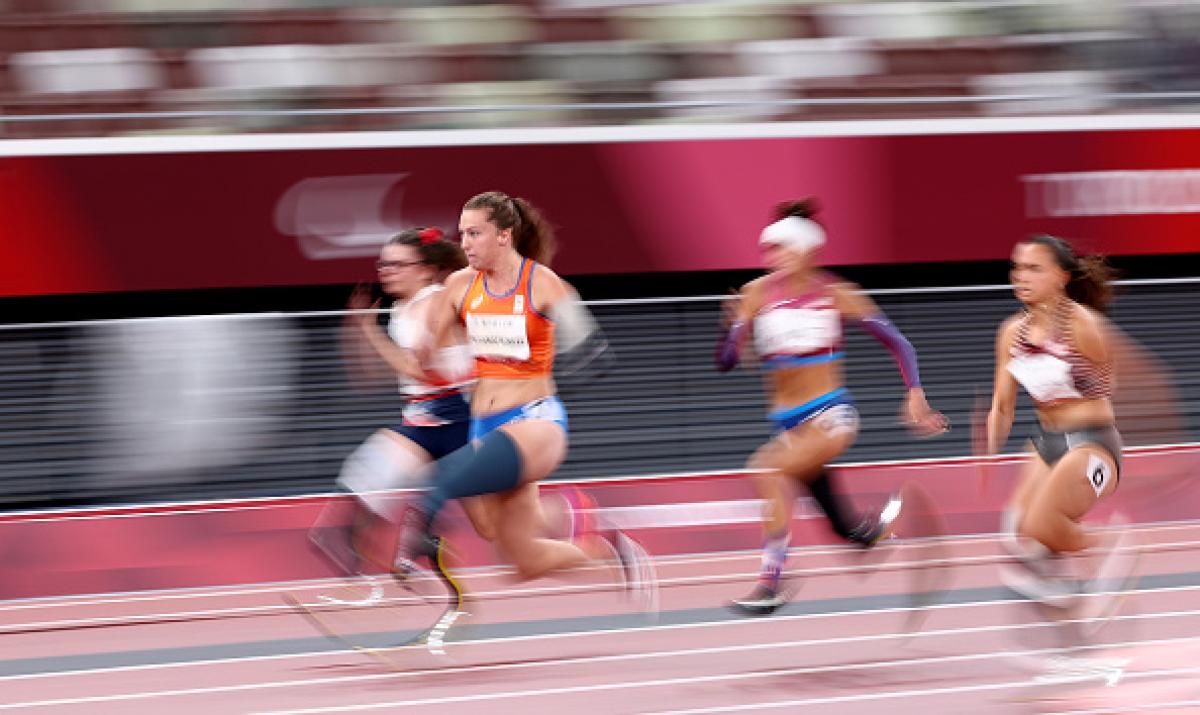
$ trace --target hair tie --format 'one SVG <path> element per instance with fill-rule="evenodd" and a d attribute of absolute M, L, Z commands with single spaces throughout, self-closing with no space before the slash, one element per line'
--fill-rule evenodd
<path fill-rule="evenodd" d="M 429 227 L 419 231 L 418 235 L 420 240 L 421 245 L 428 245 L 440 241 L 444 235 L 441 229 L 436 227 Z"/>

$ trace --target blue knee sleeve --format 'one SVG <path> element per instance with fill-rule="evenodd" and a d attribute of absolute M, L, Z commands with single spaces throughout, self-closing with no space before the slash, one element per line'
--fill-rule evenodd
<path fill-rule="evenodd" d="M 439 461 L 431 487 L 426 493 L 421 507 L 431 521 L 449 500 L 507 491 L 519 485 L 521 473 L 521 459 L 516 445 L 510 437 L 502 431 L 498 430 L 487 435 L 476 447 L 468 444 Z"/>

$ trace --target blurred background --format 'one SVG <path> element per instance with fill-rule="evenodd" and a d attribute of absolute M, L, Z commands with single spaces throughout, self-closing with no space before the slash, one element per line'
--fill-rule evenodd
<path fill-rule="evenodd" d="M 1048 230 L 1110 255 L 1127 278 L 1114 318 L 1161 359 L 1175 384 L 1125 408 L 1133 444 L 1194 441 L 1200 404 L 1200 301 L 1195 300 L 1200 199 L 1200 140 L 1193 128 L 1200 80 L 1200 3 L 1159 0 L 943 0 L 928 2 L 652 2 L 609 0 L 534 0 L 513 3 L 238 0 L 0 0 L 0 473 L 0 509 L 302 494 L 328 490 L 346 453 L 400 409 L 391 379 L 363 379 L 342 353 L 342 306 L 354 282 L 373 279 L 372 260 L 388 235 L 416 224 L 454 228 L 463 199 L 493 187 L 530 198 L 559 226 L 563 245 L 557 267 L 589 298 L 618 351 L 619 365 L 606 382 L 568 392 L 574 431 L 571 458 L 557 476 L 574 478 L 735 469 L 767 434 L 759 377 L 752 367 L 721 377 L 709 365 L 721 295 L 759 271 L 753 238 L 776 200 L 820 196 L 831 236 L 825 262 L 865 286 L 920 348 L 930 398 L 956 425 L 942 440 L 915 442 L 895 425 L 900 383 L 886 353 L 852 331 L 848 371 L 865 423 L 848 461 L 968 456 L 970 413 L 991 387 L 991 333 L 1016 305 L 1003 285 L 1008 251 L 1019 236 Z M 1009 449 L 1018 449 L 1031 413 L 1025 408 Z"/>
<path fill-rule="evenodd" d="M 393 1 L 360 2 L 265 0 L 4 0 L 0 6 L 0 107 L 3 134 L 13 137 L 160 133 L 386 129 L 997 115 L 1191 110 L 1200 78 L 1200 6 L 1184 0 L 941 0 L 922 2 L 651 2 L 639 0 L 531 0 L 509 3 Z"/>

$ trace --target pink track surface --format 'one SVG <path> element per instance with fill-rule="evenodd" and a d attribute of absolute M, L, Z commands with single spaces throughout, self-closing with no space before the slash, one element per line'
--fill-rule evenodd
<path fill-rule="evenodd" d="M 1050 672 L 1047 659 L 1057 653 L 1056 627 L 1042 622 L 1028 604 L 1014 599 L 968 600 L 918 611 L 901 606 L 713 621 L 687 625 L 640 624 L 610 631 L 583 626 L 516 638 L 483 638 L 453 643 L 445 657 L 414 648 L 392 652 L 393 668 L 351 650 L 306 652 L 249 657 L 197 658 L 133 667 L 104 666 L 99 660 L 85 669 L 0 677 L 0 708 L 55 712 L 349 712 L 404 709 L 433 713 L 551 712 L 600 713 L 773 711 L 778 712 L 970 712 L 974 713 L 1188 711 L 1200 710 L 1200 610 L 1195 609 L 1197 586 L 1146 587 L 1127 594 L 1118 615 L 1075 656 L 1122 661 L 1119 684 L 1108 687 L 1097 673 L 1069 683 L 1036 685 L 1034 679 Z M 100 657 L 107 653 L 310 638 L 308 622 L 280 604 L 281 590 L 309 596 L 328 585 L 311 583 L 11 603 L 0 607 L 5 662 L 70 655 Z M 868 563 L 839 549 L 804 549 L 795 555 L 803 601 L 831 601 L 905 592 L 933 569 L 941 574 L 938 585 L 958 593 L 995 586 L 1002 552 L 993 538 L 950 539 L 933 552 L 929 543 L 890 545 L 886 557 Z M 497 571 L 472 574 L 476 626 L 518 621 L 582 618 L 629 611 L 620 598 L 604 587 L 543 582 L 514 588 Z M 741 592 L 754 575 L 752 554 L 661 559 L 662 613 L 714 606 Z M 1200 525 L 1177 524 L 1135 529 L 1142 583 L 1160 580 L 1198 562 Z"/>
<path fill-rule="evenodd" d="M 242 584 L 321 578 L 335 575 L 328 565 L 309 549 L 305 533 L 326 501 L 322 496 L 288 499 L 190 504 L 0 515 L 0 599 L 28 598 Z M 982 490 L 978 464 L 968 459 L 847 465 L 839 469 L 839 486 L 862 508 L 876 506 L 905 483 L 919 484 L 933 498 L 950 534 L 987 533 L 997 530 L 1000 510 L 1017 474 L 1018 460 L 1001 459 L 991 467 L 991 479 Z M 1114 509 L 1138 523 L 1200 518 L 1200 493 L 1188 479 L 1200 454 L 1200 447 L 1129 450 L 1117 493 L 1095 509 L 1094 519 L 1105 520 Z M 602 508 L 673 504 L 694 505 L 699 515 L 709 504 L 756 498 L 751 480 L 740 474 L 623 479 L 588 484 L 589 490 Z M 636 528 L 632 530 L 655 556 L 758 548 L 760 538 L 758 525 L 748 522 L 701 528 Z M 822 519 L 806 518 L 802 508 L 793 526 L 793 544 L 829 544 L 836 540 Z M 494 564 L 492 549 L 468 532 L 451 528 L 451 540 L 473 566 Z M 542 493 L 550 494 L 562 485 L 546 484 Z M 447 526 L 463 521 L 450 513 Z"/>
<path fill-rule="evenodd" d="M 598 571 L 590 578 L 513 585 L 503 570 L 487 565 L 469 571 L 471 624 L 441 657 L 419 648 L 390 651 L 391 666 L 318 638 L 309 624 L 279 600 L 284 591 L 309 601 L 334 587 L 326 580 L 178 588 L 164 591 L 0 601 L 0 708 L 37 712 L 406 712 L 485 713 L 528 712 L 621 713 L 764 712 L 1025 713 L 1200 712 L 1200 522 L 1150 523 L 1131 526 L 1140 582 L 1120 599 L 1116 617 L 1066 654 L 1063 626 L 1046 623 L 1032 606 L 1000 589 L 999 572 L 1007 558 L 995 537 L 981 533 L 893 542 L 865 556 L 840 547 L 810 546 L 795 549 L 790 563 L 798 590 L 793 605 L 769 619 L 741 619 L 722 615 L 721 604 L 747 590 L 758 564 L 754 553 L 726 550 L 687 554 L 671 548 L 655 551 L 661 590 L 661 622 L 631 617 L 632 608 Z M 388 631 L 422 606 L 406 603 L 356 613 L 346 633 Z M 928 589 L 943 592 L 941 602 L 924 608 L 911 595 Z M 645 533 L 668 547 L 683 538 Z M 1070 655 L 1073 672 L 1051 659 Z M 122 664 L 130 653 L 144 656 L 139 664 Z M 41 521 L 54 529 L 73 522 Z M 967 511 L 964 497 L 948 499 Z M 995 499 L 979 511 L 994 514 Z"/>

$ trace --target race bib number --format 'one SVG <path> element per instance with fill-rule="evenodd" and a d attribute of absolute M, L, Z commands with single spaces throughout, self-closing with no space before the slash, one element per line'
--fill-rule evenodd
<path fill-rule="evenodd" d="M 836 342 L 840 333 L 840 317 L 836 311 L 793 308 L 775 308 L 758 317 L 755 324 L 756 347 L 761 355 L 784 354 L 805 354 L 828 347 Z"/>
<path fill-rule="evenodd" d="M 1071 368 L 1068 363 L 1054 356 L 1045 354 L 1015 356 L 1008 364 L 1008 370 L 1036 402 L 1049 402 L 1066 399 L 1075 399 L 1083 396 L 1075 388 L 1070 372 Z"/>
<path fill-rule="evenodd" d="M 1112 467 L 1103 459 L 1093 453 L 1089 455 L 1086 475 L 1098 498 L 1105 489 L 1112 474 Z"/>
<path fill-rule="evenodd" d="M 466 318 L 467 331 L 473 354 L 478 358 L 520 361 L 527 361 L 530 356 L 530 349 L 526 327 L 526 318 L 525 314 L 515 315 L 500 315 L 467 313 Z"/>

